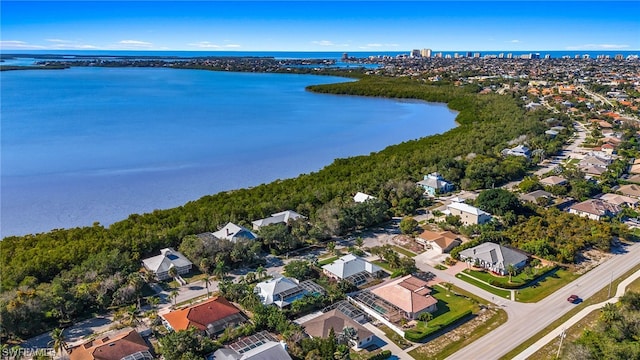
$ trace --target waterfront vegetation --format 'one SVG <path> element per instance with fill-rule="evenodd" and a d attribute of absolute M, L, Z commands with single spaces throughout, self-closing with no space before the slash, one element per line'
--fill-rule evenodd
<path fill-rule="evenodd" d="M 522 177 L 528 164 L 518 157 L 501 157 L 500 152 L 509 140 L 525 135 L 547 153 L 555 153 L 564 144 L 562 137 L 550 140 L 544 138 L 546 111 L 525 113 L 518 97 L 479 93 L 479 86 L 428 85 L 420 81 L 404 78 L 365 77 L 355 82 L 309 87 L 311 91 L 339 94 L 407 98 L 446 103 L 459 113 L 456 119 L 459 126 L 445 133 L 402 143 L 368 155 L 336 160 L 320 171 L 255 187 L 210 195 L 176 208 L 139 215 L 135 214 L 106 228 L 97 223 L 88 227 L 59 230 L 34 235 L 6 237 L 2 242 L 2 293 L 0 297 L 1 337 L 26 337 L 61 324 L 68 324 L 89 313 L 136 302 L 141 288 L 138 272 L 141 259 L 157 254 L 160 249 L 170 246 L 178 248 L 183 240 L 190 235 L 214 231 L 229 221 L 249 227 L 251 221 L 285 209 L 292 209 L 308 217 L 312 225 L 298 232 L 288 227 L 289 242 L 262 242 L 262 251 L 282 253 L 304 243 L 321 241 L 329 237 L 364 228 L 388 219 L 389 215 L 408 215 L 421 205 L 421 194 L 413 184 L 425 174 L 436 170 L 463 189 L 477 189 L 495 186 Z M 354 205 L 351 197 L 358 190 L 377 196 L 379 200 Z M 214 267 L 232 268 L 234 259 L 215 259 L 211 261 Z M 554 249 L 561 248 L 559 236 Z M 573 224 L 567 228 L 581 229 Z"/>

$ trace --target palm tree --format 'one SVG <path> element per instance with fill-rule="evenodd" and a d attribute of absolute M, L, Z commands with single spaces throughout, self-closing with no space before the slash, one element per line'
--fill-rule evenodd
<path fill-rule="evenodd" d="M 220 261 L 218 261 L 213 271 L 214 276 L 219 280 L 225 279 L 224 278 L 227 272 L 227 270 L 224 262 Z"/>
<path fill-rule="evenodd" d="M 51 331 L 50 335 L 52 339 L 50 343 L 56 353 L 60 352 L 60 356 L 62 356 L 62 350 L 66 350 L 66 343 L 64 339 L 63 331 L 64 330 L 60 328 L 56 328 Z"/>
<path fill-rule="evenodd" d="M 211 283 L 211 278 L 208 276 L 203 279 L 207 292 L 207 298 L 211 297 L 210 296 L 209 290 L 209 286 Z"/>
<path fill-rule="evenodd" d="M 175 278 L 178 274 L 177 268 L 173 266 L 169 268 L 168 273 L 171 278 Z"/>
<path fill-rule="evenodd" d="M 120 321 L 123 326 L 137 327 L 137 326 L 141 325 L 141 315 L 139 310 L 135 305 L 131 305 L 122 309 L 119 315 Z"/>
<path fill-rule="evenodd" d="M 355 240 L 355 244 L 358 249 L 361 249 L 364 243 L 364 241 L 362 237 L 357 237 Z"/>
<path fill-rule="evenodd" d="M 172 290 L 169 296 L 170 299 L 173 299 L 174 303 L 174 308 L 177 304 L 176 303 L 177 296 L 178 298 L 179 292 L 175 289 L 173 290 Z"/>
<path fill-rule="evenodd" d="M 245 276 L 245 281 L 248 283 L 253 283 L 256 279 L 256 273 L 252 272 L 248 272 Z"/>
<path fill-rule="evenodd" d="M 512 276 L 516 274 L 517 269 L 516 268 L 513 264 L 508 264 L 506 269 L 508 274 L 509 274 L 509 282 L 510 284 L 512 280 Z"/>
<path fill-rule="evenodd" d="M 348 345 L 350 340 L 356 340 L 357 338 L 357 331 L 352 327 L 347 326 L 343 328 L 341 333 L 338 335 L 338 339 L 339 343 L 342 343 Z"/>
<path fill-rule="evenodd" d="M 259 279 L 261 279 L 265 278 L 267 274 L 266 270 L 263 266 L 259 266 L 256 270 L 257 276 L 258 274 Z"/>

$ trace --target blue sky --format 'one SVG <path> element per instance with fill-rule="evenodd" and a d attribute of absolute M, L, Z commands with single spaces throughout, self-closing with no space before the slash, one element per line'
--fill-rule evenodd
<path fill-rule="evenodd" d="M 640 50 L 640 1 L 580 1 L 499 1 L 495 2 L 477 1 L 411 1 L 407 2 L 375 1 L 235 1 L 231 2 L 211 1 L 182 2 L 162 1 L 43 1 L 1 1 L 0 50 L 144 50 L 269 51 L 404 51 L 412 49 L 430 48 L 437 51 L 482 50 Z"/>

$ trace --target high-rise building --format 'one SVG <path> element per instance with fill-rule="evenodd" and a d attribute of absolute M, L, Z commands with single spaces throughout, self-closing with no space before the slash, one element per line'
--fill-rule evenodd
<path fill-rule="evenodd" d="M 615 56 L 615 60 L 623 60 L 623 55 L 621 54 L 616 54 Z"/>
<path fill-rule="evenodd" d="M 504 59 L 504 53 L 499 53 L 498 56 L 498 58 L 502 59 L 503 57 Z"/>
<path fill-rule="evenodd" d="M 512 59 L 513 58 L 513 54 L 512 53 L 508 53 L 507 55 L 507 59 Z"/>
<path fill-rule="evenodd" d="M 342 56 L 342 58 L 341 58 L 343 61 L 348 60 L 348 53 L 343 53 Z"/>
<path fill-rule="evenodd" d="M 432 50 L 430 49 L 422 49 L 421 52 L 421 56 L 424 58 L 431 58 L 432 54 Z"/>
<path fill-rule="evenodd" d="M 547 59 L 551 59 L 551 55 L 549 54 L 545 54 L 544 58 Z"/>
<path fill-rule="evenodd" d="M 416 58 L 421 56 L 421 54 L 420 50 L 417 49 L 413 49 L 411 52 L 410 57 L 412 58 Z"/>
<path fill-rule="evenodd" d="M 481 57 L 481 53 L 479 52 L 475 53 L 473 55 L 474 58 L 479 58 Z"/>
<path fill-rule="evenodd" d="M 468 51 L 470 52 L 466 52 L 466 57 L 468 58 L 472 57 L 472 52 Z"/>

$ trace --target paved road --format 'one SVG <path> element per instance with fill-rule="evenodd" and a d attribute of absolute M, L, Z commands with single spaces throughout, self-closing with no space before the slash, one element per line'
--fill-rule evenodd
<path fill-rule="evenodd" d="M 612 278 L 617 278 L 621 276 L 640 262 L 640 243 L 627 246 L 624 253 L 616 254 L 609 260 L 537 303 L 533 304 L 518 304 L 506 300 L 508 317 L 507 322 L 493 331 L 452 355 L 448 359 L 459 359 L 463 360 L 474 359 L 498 359 L 520 344 L 536 334 L 575 306 L 565 300 L 573 293 L 583 298 L 588 298 L 610 283 Z M 479 290 L 473 291 L 486 298 Z"/>
<path fill-rule="evenodd" d="M 525 360 L 551 341 L 559 336 L 564 330 L 569 328 L 574 325 L 583 318 L 592 312 L 603 307 L 608 303 L 616 303 L 619 299 L 626 291 L 627 286 L 632 282 L 640 277 L 640 271 L 638 271 L 623 281 L 618 286 L 614 297 L 598 304 L 591 305 L 583 309 L 578 313 L 532 345 L 516 356 L 513 360 Z"/>

